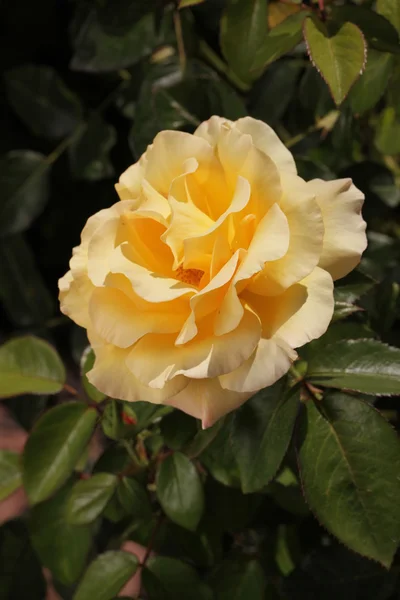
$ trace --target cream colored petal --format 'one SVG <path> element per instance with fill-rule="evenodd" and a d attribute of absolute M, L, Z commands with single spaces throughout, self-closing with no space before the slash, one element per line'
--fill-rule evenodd
<path fill-rule="evenodd" d="M 216 337 L 212 336 L 212 328 L 206 326 L 206 330 L 200 337 L 184 345 L 174 346 L 174 335 L 154 335 L 150 334 L 142 338 L 132 349 L 127 361 L 128 366 L 139 380 L 145 384 L 155 388 L 162 387 L 166 382 L 178 375 L 183 375 L 196 379 L 209 378 L 232 371 L 240 365 L 251 355 L 259 340 L 261 330 L 260 321 L 254 313 L 246 311 L 241 323 L 237 329 L 224 336 Z"/>
<path fill-rule="evenodd" d="M 177 377 L 172 381 L 167 383 L 163 389 L 153 389 L 140 383 L 129 370 L 125 362 L 126 358 L 129 353 L 129 349 L 124 349 L 118 348 L 110 344 L 102 346 L 97 346 L 95 350 L 96 357 L 94 367 L 87 374 L 89 381 L 100 391 L 113 398 L 129 401 L 146 401 L 157 404 L 162 403 L 169 398 L 175 395 L 185 388 L 190 381 L 184 377 Z"/>
<path fill-rule="evenodd" d="M 313 272 L 299 283 L 291 287 L 295 288 L 301 286 L 305 288 L 307 296 L 305 301 L 297 311 L 286 320 L 282 319 L 285 301 L 285 295 L 290 292 L 291 288 L 282 296 L 276 316 L 277 322 L 282 322 L 282 325 L 277 329 L 276 334 L 279 338 L 285 341 L 291 347 L 297 348 L 314 339 L 318 338 L 326 332 L 333 315 L 334 305 L 332 276 L 324 270 L 317 267 Z"/>
<path fill-rule="evenodd" d="M 233 391 L 243 393 L 253 393 L 274 383 L 288 371 L 292 363 L 297 357 L 296 352 L 279 339 L 268 339 L 262 338 L 254 353 L 246 362 L 233 372 L 220 376 L 219 379 L 222 388 Z"/>
<path fill-rule="evenodd" d="M 61 312 L 69 317 L 77 324 L 82 327 L 87 328 L 90 324 L 90 318 L 88 312 L 88 307 L 91 295 L 95 288 L 85 273 L 74 278 L 70 270 L 58 282 L 60 292 L 59 294 L 60 308 Z"/>
<path fill-rule="evenodd" d="M 213 150 L 209 143 L 200 138 L 184 132 L 174 131 L 163 131 L 157 135 L 152 146 L 148 150 L 146 154 L 147 160 L 147 164 L 145 170 L 145 178 L 161 195 L 168 196 L 172 181 L 184 172 L 187 159 L 194 158 L 200 163 L 207 163 L 213 159 Z"/>
<path fill-rule="evenodd" d="M 218 378 L 209 379 L 191 380 L 188 386 L 178 394 L 167 400 L 165 403 L 179 409 L 196 418 L 201 419 L 203 429 L 210 427 L 219 419 L 228 413 L 242 405 L 252 394 L 250 393 L 239 393 L 230 391 L 221 387 Z"/>
<path fill-rule="evenodd" d="M 281 172 L 297 173 L 296 165 L 292 154 L 281 141 L 272 128 L 262 121 L 249 117 L 244 117 L 235 122 L 235 127 L 244 134 L 248 134 L 251 136 L 254 146 L 271 158 Z"/>
<path fill-rule="evenodd" d="M 366 224 L 361 215 L 361 210 L 365 195 L 353 185 L 351 179 L 344 179 L 332 181 L 325 181 L 316 179 L 307 183 L 314 193 L 322 213 L 325 230 L 322 255 L 319 263 L 320 267 L 330 272 L 334 280 L 344 277 L 359 264 L 361 256 L 367 245 L 366 231 Z"/>
<path fill-rule="evenodd" d="M 107 342 L 122 348 L 126 348 L 132 345 L 147 333 L 167 333 L 178 332 L 182 326 L 185 316 L 172 310 L 154 311 L 143 311 L 128 296 L 118 289 L 104 287 L 95 289 L 90 299 L 89 312 L 92 325 L 100 336 Z"/>
<path fill-rule="evenodd" d="M 170 215 L 170 208 L 168 200 L 153 188 L 148 181 L 144 180 L 142 182 L 142 190 L 140 196 L 140 210 L 145 211 L 149 211 L 160 214 L 164 219 L 168 219 Z"/>
<path fill-rule="evenodd" d="M 286 216 L 289 225 L 290 241 L 287 253 L 281 258 L 273 262 L 266 264 L 262 274 L 256 276 L 249 286 L 249 290 L 262 295 L 277 295 L 312 272 L 319 262 L 323 244 L 324 228 L 321 212 L 314 198 L 314 193 L 302 179 L 296 176 L 286 175 L 282 178 L 283 192 L 280 206 Z"/>
<path fill-rule="evenodd" d="M 119 179 L 119 183 L 115 186 L 121 200 L 125 200 L 138 198 L 141 192 L 142 184 L 144 177 L 144 171 L 147 160 L 144 154 L 139 161 L 132 165 L 125 171 L 122 174 Z"/>
<path fill-rule="evenodd" d="M 204 139 L 213 147 L 217 145 L 221 130 L 221 126 L 226 123 L 232 126 L 233 122 L 218 116 L 212 116 L 211 118 L 204 122 L 198 127 L 194 133 L 194 135 L 200 137 Z"/>
<path fill-rule="evenodd" d="M 111 273 L 124 275 L 130 282 L 135 293 L 141 298 L 152 303 L 168 302 L 185 295 L 191 296 L 196 293 L 196 288 L 190 285 L 186 285 L 175 279 L 152 272 L 130 260 L 130 248 L 128 244 L 123 244 L 115 248 L 109 260 L 110 267 L 109 269 Z"/>

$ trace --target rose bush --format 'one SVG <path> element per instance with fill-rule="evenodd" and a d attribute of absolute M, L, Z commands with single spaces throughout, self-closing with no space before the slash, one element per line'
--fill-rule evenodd
<path fill-rule="evenodd" d="M 122 175 L 116 187 L 121 201 L 91 217 L 83 229 L 80 246 L 74 249 L 69 272 L 59 281 L 61 310 L 86 330 L 97 359 L 87 378 L 108 396 L 131 401 L 141 400 L 169 404 L 201 419 L 205 428 L 242 403 L 260 389 L 270 385 L 286 373 L 297 356 L 295 349 L 325 333 L 333 313 L 333 281 L 349 273 L 358 263 L 366 245 L 365 224 L 360 213 L 364 196 L 348 179 L 325 181 L 317 179 L 307 182 L 298 176 L 293 157 L 269 126 L 248 116 L 233 122 L 215 116 L 200 125 L 194 134 L 169 131 L 160 132 L 141 158 Z"/>

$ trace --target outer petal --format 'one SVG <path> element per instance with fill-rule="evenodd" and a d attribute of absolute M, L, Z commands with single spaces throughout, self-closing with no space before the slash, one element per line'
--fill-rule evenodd
<path fill-rule="evenodd" d="M 129 349 L 116 348 L 110 344 L 102 346 L 97 346 L 95 351 L 96 355 L 96 359 L 93 369 L 87 373 L 89 381 L 100 391 L 113 398 L 129 401 L 146 401 L 158 404 L 173 396 L 178 393 L 188 385 L 189 380 L 184 377 L 177 377 L 172 381 L 167 383 L 163 389 L 152 389 L 140 383 L 129 370 L 125 362 L 126 358 L 129 353 Z"/>
<path fill-rule="evenodd" d="M 195 129 L 194 135 L 200 137 L 204 139 L 213 147 L 217 145 L 221 130 L 222 125 L 225 123 L 231 126 L 233 122 L 224 118 L 214 115 L 209 119 L 200 124 L 196 130 Z"/>
<path fill-rule="evenodd" d="M 253 394 L 249 393 L 238 393 L 222 388 L 218 378 L 209 379 L 191 380 L 188 386 L 177 395 L 167 400 L 165 403 L 174 407 L 180 409 L 194 417 L 202 420 L 202 427 L 205 429 L 211 426 L 220 418 L 241 405 Z"/>
<path fill-rule="evenodd" d="M 315 200 L 314 193 L 300 177 L 290 175 L 286 175 L 282 178 L 283 194 L 280 205 L 288 220 L 290 233 L 290 241 L 288 252 L 281 259 L 266 264 L 263 272 L 251 282 L 249 289 L 255 293 L 266 295 L 276 295 L 281 293 L 290 286 L 307 276 L 318 264 L 322 250 L 324 231 L 324 227 L 321 212 Z"/>
<path fill-rule="evenodd" d="M 60 308 L 61 312 L 69 317 L 80 326 L 86 328 L 90 326 L 90 318 L 88 312 L 88 307 L 91 295 L 95 288 L 85 273 L 76 277 L 69 271 L 59 280 L 58 284 L 60 292 L 59 294 Z"/>
<path fill-rule="evenodd" d="M 280 171 L 296 174 L 297 170 L 293 156 L 281 141 L 272 128 L 262 121 L 249 117 L 244 117 L 235 122 L 236 128 L 243 133 L 251 136 L 254 146 L 260 150 L 272 159 Z"/>
<path fill-rule="evenodd" d="M 174 346 L 174 335 L 148 335 L 141 339 L 133 348 L 127 360 L 127 364 L 137 378 L 145 384 L 156 388 L 163 387 L 166 382 L 178 375 L 183 375 L 195 379 L 210 378 L 232 371 L 245 361 L 252 353 L 260 338 L 261 328 L 259 319 L 250 311 L 246 311 L 241 323 L 237 329 L 223 336 L 213 337 L 211 328 L 206 325 L 202 337 L 184 345 Z"/>
<path fill-rule="evenodd" d="M 254 353 L 246 362 L 233 372 L 223 375 L 219 377 L 220 383 L 223 388 L 229 390 L 242 393 L 253 393 L 274 383 L 288 371 L 292 363 L 297 357 L 297 353 L 282 341 L 278 339 L 267 339 L 263 338 Z"/>
<path fill-rule="evenodd" d="M 345 179 L 325 182 L 317 179 L 307 183 L 316 195 L 316 199 L 321 209 L 325 228 L 325 232 L 322 255 L 320 259 L 319 266 L 328 271 L 335 280 L 345 276 L 359 263 L 362 252 L 366 249 L 367 241 L 365 232 L 366 224 L 360 215 L 364 199 L 363 193 L 355 187 L 350 179 Z"/>
<path fill-rule="evenodd" d="M 125 200 L 139 197 L 141 191 L 144 174 L 145 166 L 147 162 L 146 153 L 140 158 L 140 160 L 132 165 L 125 171 L 121 175 L 119 179 L 119 183 L 115 186 L 121 200 Z"/>
<path fill-rule="evenodd" d="M 128 348 L 147 333 L 170 333 L 179 331 L 185 318 L 185 314 L 173 312 L 173 303 L 170 309 L 155 311 L 149 310 L 145 311 L 136 305 L 133 300 L 120 290 L 107 287 L 95 288 L 90 299 L 89 312 L 92 325 L 100 336 L 107 342 L 122 348 Z"/>

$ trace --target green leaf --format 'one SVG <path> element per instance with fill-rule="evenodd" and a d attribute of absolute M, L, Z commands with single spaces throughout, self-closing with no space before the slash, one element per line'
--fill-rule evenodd
<path fill-rule="evenodd" d="M 387 107 L 381 113 L 376 130 L 375 140 L 375 144 L 377 148 L 382 154 L 393 155 L 400 153 L 400 118 L 397 116 L 395 108 L 391 107 Z"/>
<path fill-rule="evenodd" d="M 49 182 L 43 154 L 29 150 L 13 150 L 0 158 L 0 190 L 2 198 L 0 213 L 0 236 L 13 234 L 26 230 L 42 211 L 48 201 L 49 193 Z"/>
<path fill-rule="evenodd" d="M 231 441 L 231 435 L 232 423 L 234 416 L 231 414 L 224 418 L 223 423 L 212 442 L 206 448 L 201 455 L 201 462 L 215 479 L 224 485 L 238 487 L 240 487 L 241 483 L 239 470 Z"/>
<path fill-rule="evenodd" d="M 376 340 L 370 339 L 339 340 L 325 347 L 324 351 L 313 355 L 308 364 L 307 379 L 316 385 L 323 385 L 329 387 L 344 388 L 369 394 L 382 395 L 400 394 L 400 349 L 388 346 Z"/>
<path fill-rule="evenodd" d="M 248 493 L 258 491 L 269 483 L 276 474 L 288 448 L 299 408 L 300 396 L 300 389 L 295 389 L 288 393 L 286 391 L 286 378 L 276 384 L 259 392 L 244 404 L 234 415 L 232 434 L 233 450 L 239 467 L 242 489 L 244 493 Z"/>
<path fill-rule="evenodd" d="M 30 326 L 34 324 L 42 324 L 54 314 L 55 304 L 39 270 L 33 252 L 21 234 L 0 238 L 0 299 L 8 316 L 13 324 L 20 326 Z"/>
<path fill-rule="evenodd" d="M 116 133 L 115 128 L 108 124 L 99 116 L 93 116 L 89 121 L 87 127 L 80 137 L 75 140 L 69 147 L 69 156 L 72 174 L 76 179 L 80 179 L 88 181 L 98 181 L 105 178 L 111 178 L 114 174 L 114 169 L 109 156 L 110 151 L 116 143 Z"/>
<path fill-rule="evenodd" d="M 123 69 L 137 62 L 143 57 L 150 54 L 157 41 L 154 29 L 154 20 L 152 14 L 146 14 L 134 25 L 121 35 L 117 36 L 109 34 L 101 25 L 95 10 L 91 10 L 83 19 L 77 12 L 79 22 L 75 22 L 75 33 L 73 41 L 74 53 L 70 65 L 70 69 L 92 73 L 98 73 Z"/>
<path fill-rule="evenodd" d="M 6 72 L 5 77 L 6 91 L 9 102 L 24 124 L 36 135 L 54 139 L 58 139 L 69 135 L 78 125 L 82 118 L 82 108 L 78 99 L 65 85 L 54 69 L 46 66 L 27 65 L 12 69 Z"/>
<path fill-rule="evenodd" d="M 95 355 L 93 351 L 89 345 L 82 355 L 80 364 L 81 370 L 82 383 L 84 390 L 89 398 L 95 402 L 100 403 L 108 397 L 103 393 L 96 389 L 89 381 L 86 375 L 88 371 L 89 371 L 93 368 L 95 360 Z"/>
<path fill-rule="evenodd" d="M 72 473 L 76 464 L 89 441 L 93 432 L 97 418 L 97 412 L 83 403 L 77 401 L 59 405 L 50 410 L 39 419 L 26 444 L 23 456 L 23 480 L 25 489 L 31 503 L 35 504 L 44 500 L 60 487 Z"/>
<path fill-rule="evenodd" d="M 13 493 L 16 489 L 22 485 L 22 481 L 20 465 L 20 454 L 6 450 L 0 450 L 0 502 Z"/>
<path fill-rule="evenodd" d="M 351 23 L 345 23 L 335 34 L 330 36 L 323 24 L 311 18 L 307 18 L 304 23 L 304 34 L 310 58 L 328 85 L 335 103 L 339 106 L 346 97 L 350 89 L 364 69 L 366 58 L 366 44 L 361 30 L 355 25 Z"/>
<path fill-rule="evenodd" d="M 213 589 L 215 600 L 255 600 L 263 600 L 266 586 L 265 576 L 262 567 L 256 559 L 251 558 L 249 559 L 238 559 L 226 560 L 222 564 L 211 576 L 211 585 Z"/>
<path fill-rule="evenodd" d="M 62 361 L 53 347 L 43 340 L 32 336 L 25 336 L 11 340 L 0 347 L 0 398 L 3 398 L 26 393 L 45 394 L 54 394 L 60 391 L 64 385 L 66 374 Z"/>
<path fill-rule="evenodd" d="M 179 0 L 178 8 L 180 9 L 192 6 L 197 5 L 205 1 L 206 0 Z"/>
<path fill-rule="evenodd" d="M 263 42 L 253 57 L 253 59 L 248 66 L 253 73 L 259 74 L 263 69 L 299 44 L 302 38 L 302 28 L 305 17 L 310 14 L 308 11 L 301 11 L 288 17 L 281 23 L 275 27 L 266 35 L 264 35 Z"/>
<path fill-rule="evenodd" d="M 127 552 L 112 550 L 100 555 L 90 564 L 81 581 L 73 597 L 73 600 L 111 600 L 121 589 L 124 585 L 136 572 L 138 565 L 138 560 L 135 555 Z"/>
<path fill-rule="evenodd" d="M 337 544 L 332 544 L 328 546 L 320 546 L 304 556 L 300 563 L 283 584 L 284 597 L 288 600 L 315 600 L 323 598 L 325 600 L 356 600 L 383 600 L 389 598 L 394 591 L 397 577 L 395 572 L 389 572 L 378 564 L 347 550 L 344 546 Z"/>
<path fill-rule="evenodd" d="M 175 410 L 163 418 L 160 424 L 161 433 L 167 446 L 173 450 L 181 450 L 183 446 L 189 442 L 197 433 L 198 427 L 196 419 L 179 410 Z"/>
<path fill-rule="evenodd" d="M 121 505 L 128 515 L 131 515 L 139 519 L 146 520 L 150 519 L 152 514 L 150 502 L 147 494 L 142 484 L 141 484 L 134 478 L 123 477 L 119 483 L 117 490 L 118 499 Z"/>
<path fill-rule="evenodd" d="M 84 568 L 91 541 L 91 530 L 89 526 L 80 526 L 69 524 L 65 517 L 65 513 L 71 489 L 72 481 L 56 493 L 52 498 L 33 507 L 30 512 L 29 525 L 32 543 L 43 565 L 50 569 L 54 578 L 65 585 L 70 585 L 76 581 Z"/>
<path fill-rule="evenodd" d="M 70 524 L 83 525 L 93 522 L 102 512 L 113 495 L 117 487 L 118 480 L 116 475 L 105 473 L 97 473 L 86 480 L 84 479 L 77 482 L 72 489 L 67 506 L 66 513 L 66 517 Z"/>
<path fill-rule="evenodd" d="M 400 538 L 400 506 L 398 500 L 400 493 L 400 480 L 398 476 L 400 465 L 400 443 L 394 430 L 372 406 L 358 399 L 339 392 L 334 392 L 326 396 L 318 408 L 311 401 L 307 402 L 301 423 L 298 453 L 303 490 L 308 503 L 320 522 L 343 543 L 360 554 L 373 559 L 389 568 Z"/>
<path fill-rule="evenodd" d="M 220 37 L 220 43 L 223 54 L 229 65 L 239 78 L 245 83 L 250 83 L 261 74 L 256 71 L 250 71 L 249 67 L 254 57 L 263 45 L 265 37 L 267 33 L 267 0 L 228 0 L 224 13 L 221 20 Z"/>
<path fill-rule="evenodd" d="M 377 12 L 385 17 L 396 29 L 400 35 L 400 0 L 377 0 L 376 6 Z"/>
<path fill-rule="evenodd" d="M 331 15 L 332 19 L 342 24 L 347 22 L 351 22 L 359 27 L 371 47 L 382 51 L 400 53 L 399 37 L 396 30 L 389 21 L 374 11 L 363 6 L 345 5 L 332 7 Z"/>
<path fill-rule="evenodd" d="M 204 430 L 203 429 L 199 429 L 196 434 L 190 442 L 183 448 L 183 452 L 190 458 L 193 458 L 198 456 L 211 444 L 218 434 L 224 422 L 224 418 L 221 418 L 213 425 Z"/>
<path fill-rule="evenodd" d="M 365 71 L 360 78 L 355 84 L 350 92 L 349 99 L 353 113 L 358 114 L 363 114 L 364 112 L 373 108 L 385 92 L 393 66 L 393 58 L 390 54 L 369 50 Z"/>
<path fill-rule="evenodd" d="M 149 559 L 143 574 L 143 583 L 150 600 L 187 600 L 189 593 L 191 600 L 212 600 L 212 594 L 209 588 L 200 578 L 195 570 L 190 566 L 176 559 L 162 556 L 158 556 Z M 152 577 L 149 577 L 149 572 Z"/>
<path fill-rule="evenodd" d="M 190 460 L 184 455 L 178 452 L 176 452 L 164 459 L 159 466 L 156 477 L 157 496 L 160 503 L 167 516 L 174 522 L 190 530 L 195 530 L 201 518 L 204 508 L 204 494 L 202 484 L 196 468 Z"/>

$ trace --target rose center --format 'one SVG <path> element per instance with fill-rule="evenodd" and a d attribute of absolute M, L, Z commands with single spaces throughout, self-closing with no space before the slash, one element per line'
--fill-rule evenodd
<path fill-rule="evenodd" d="M 185 269 L 180 265 L 175 272 L 175 278 L 183 282 L 194 286 L 198 286 L 204 273 L 205 272 L 199 269 Z"/>

